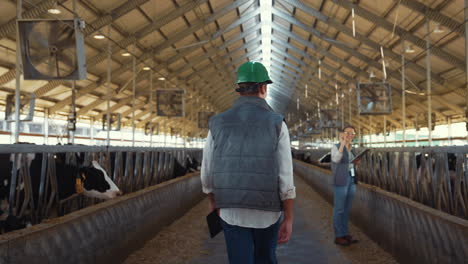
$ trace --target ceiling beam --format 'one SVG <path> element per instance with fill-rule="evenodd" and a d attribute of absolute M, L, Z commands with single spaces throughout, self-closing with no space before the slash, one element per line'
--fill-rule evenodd
<path fill-rule="evenodd" d="M 422 39 L 402 28 L 397 25 L 396 24 L 394 28 L 394 24 L 369 11 L 351 2 L 343 0 L 330 0 L 336 4 L 337 4 L 350 11 L 354 7 L 354 12 L 361 17 L 385 29 L 389 32 L 395 31 L 395 34 L 419 47 L 424 50 L 426 49 L 426 41 Z M 442 60 L 454 66 L 463 71 L 465 70 L 465 65 L 464 61 L 458 58 L 436 46 L 432 45 L 430 53 L 438 57 Z"/>

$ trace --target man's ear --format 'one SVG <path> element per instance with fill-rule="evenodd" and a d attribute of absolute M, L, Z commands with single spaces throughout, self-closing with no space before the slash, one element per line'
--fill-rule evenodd
<path fill-rule="evenodd" d="M 261 93 L 259 94 L 266 95 L 267 91 L 267 86 L 264 82 L 260 87 L 259 92 Z"/>

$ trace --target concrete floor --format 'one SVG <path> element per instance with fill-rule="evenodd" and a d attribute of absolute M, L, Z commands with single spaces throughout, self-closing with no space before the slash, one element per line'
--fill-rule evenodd
<path fill-rule="evenodd" d="M 299 177 L 295 177 L 295 181 L 297 196 L 295 200 L 293 234 L 289 243 L 277 246 L 277 254 L 279 263 L 292 263 L 296 264 L 305 263 L 312 263 L 316 264 L 325 263 L 397 263 L 395 259 L 367 237 L 361 231 L 351 224 L 350 228 L 351 232 L 361 242 L 347 247 L 340 247 L 333 243 L 334 236 L 331 223 L 332 207 Z M 144 247 L 135 252 L 126 259 L 125 264 L 134 264 L 138 263 L 149 264 L 217 264 L 228 263 L 223 234 L 222 233 L 210 240 L 204 217 L 209 213 L 208 201 L 205 199 L 192 209 L 184 216 L 163 230 L 155 237 L 146 243 Z"/>

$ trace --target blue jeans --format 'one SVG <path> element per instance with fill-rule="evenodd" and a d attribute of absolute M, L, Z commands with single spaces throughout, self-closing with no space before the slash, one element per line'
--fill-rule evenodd
<path fill-rule="evenodd" d="M 348 224 L 349 218 L 349 212 L 351 208 L 353 198 L 356 191 L 356 185 L 353 178 L 349 176 L 347 185 L 341 186 L 334 185 L 334 198 L 333 219 L 333 223 L 334 227 L 335 237 L 342 237 L 349 234 Z"/>
<path fill-rule="evenodd" d="M 276 248 L 281 217 L 276 223 L 266 228 L 261 229 L 259 228 L 247 228 L 228 224 L 223 220 L 221 219 L 228 254 L 229 262 L 231 264 L 277 264 L 276 255 Z"/>

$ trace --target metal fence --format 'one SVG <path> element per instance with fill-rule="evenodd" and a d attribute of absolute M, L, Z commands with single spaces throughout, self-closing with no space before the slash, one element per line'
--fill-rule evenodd
<path fill-rule="evenodd" d="M 468 147 L 464 146 L 462 147 L 425 147 L 403 148 L 381 148 L 371 149 L 362 159 L 357 169 L 357 176 L 360 181 L 373 185 L 385 190 L 407 197 L 413 200 L 431 207 L 462 218 L 468 219 Z M 307 150 L 312 153 L 323 153 L 323 150 Z M 307 151 L 301 151 L 302 154 Z"/>
<path fill-rule="evenodd" d="M 65 155 L 66 164 L 77 165 L 76 154 L 84 155 L 84 165 L 89 166 L 93 160 L 98 161 L 110 177 L 124 194 L 137 191 L 145 188 L 174 178 L 173 172 L 175 159 L 183 166 L 187 157 L 201 161 L 202 149 L 152 148 L 108 147 L 78 146 L 67 145 L 63 146 L 46 146 L 23 144 L 16 145 L 0 145 L 0 154 L 10 154 L 14 160 L 11 173 L 10 186 L 8 191 L 9 201 L 8 213 L 18 218 L 28 217 L 33 225 L 39 223 L 44 219 L 62 215 L 91 205 L 101 201 L 98 199 L 85 197 L 81 194 L 76 194 L 60 201 L 58 194 L 59 189 L 55 164 L 55 158 L 57 154 Z M 38 189 L 34 190 L 27 159 L 27 153 L 42 153 L 42 162 L 40 168 L 40 177 Z"/>

